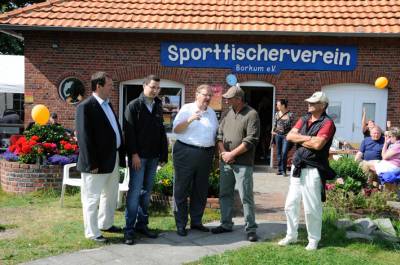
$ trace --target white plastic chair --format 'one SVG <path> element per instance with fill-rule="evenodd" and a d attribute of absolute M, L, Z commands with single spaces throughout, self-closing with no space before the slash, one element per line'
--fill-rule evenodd
<path fill-rule="evenodd" d="M 63 207 L 63 203 L 65 191 L 67 185 L 80 187 L 82 186 L 82 182 L 81 178 L 70 178 L 70 169 L 74 167 L 76 167 L 76 163 L 70 163 L 72 164 L 68 164 L 64 165 L 63 172 L 63 179 L 61 195 L 60 204 L 61 202 L 61 207 Z M 117 208 L 121 208 L 122 206 L 123 192 L 124 192 L 128 191 L 129 187 L 129 167 L 127 167 L 123 170 L 125 171 L 124 178 L 122 183 L 119 183 L 119 187 L 117 204 Z"/>
<path fill-rule="evenodd" d="M 61 207 L 63 207 L 63 203 L 65 191 L 67 185 L 80 187 L 82 186 L 82 182 L 81 178 L 70 178 L 69 174 L 71 168 L 76 167 L 76 163 L 70 163 L 72 164 L 68 164 L 64 165 L 63 172 L 63 178 L 61 195 L 60 204 L 61 202 Z"/>
<path fill-rule="evenodd" d="M 117 204 L 117 209 L 119 209 L 122 207 L 123 201 L 123 196 L 124 192 L 128 191 L 129 189 L 130 172 L 129 169 L 127 160 L 127 156 L 126 158 L 126 167 L 124 170 L 124 178 L 122 183 L 119 183 L 119 188 Z"/>
<path fill-rule="evenodd" d="M 123 182 L 119 184 L 119 188 L 117 204 L 117 209 L 119 209 L 122 207 L 123 203 L 123 194 L 129 190 L 130 172 L 128 164 L 128 159 L 129 158 L 125 157 L 126 163 L 126 167 L 124 170 L 124 177 Z M 162 167 L 158 165 L 157 170 L 157 171 Z"/>

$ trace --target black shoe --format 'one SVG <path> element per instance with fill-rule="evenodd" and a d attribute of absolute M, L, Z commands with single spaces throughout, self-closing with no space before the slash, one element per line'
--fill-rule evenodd
<path fill-rule="evenodd" d="M 231 229 L 227 229 L 221 226 L 217 226 L 219 227 L 212 228 L 211 231 L 213 234 L 217 234 L 229 232 L 233 232 L 232 231 Z"/>
<path fill-rule="evenodd" d="M 256 233 L 254 232 L 249 232 L 247 235 L 247 240 L 251 242 L 255 242 L 258 241 L 258 237 Z"/>
<path fill-rule="evenodd" d="M 187 236 L 187 232 L 186 228 L 177 228 L 177 234 L 180 236 Z"/>
<path fill-rule="evenodd" d="M 122 233 L 123 231 L 124 230 L 120 227 L 118 227 L 113 225 L 109 228 L 104 230 L 102 229 L 100 229 L 101 231 L 111 233 Z"/>
<path fill-rule="evenodd" d="M 148 237 L 149 238 L 153 238 L 153 239 L 158 237 L 158 234 L 149 230 L 147 226 L 146 226 L 142 228 L 135 228 L 135 231 L 139 233 Z"/>
<path fill-rule="evenodd" d="M 129 245 L 133 245 L 134 243 L 134 238 L 133 237 L 129 237 L 125 236 L 124 239 L 124 244 Z"/>
<path fill-rule="evenodd" d="M 190 227 L 192 228 L 190 229 L 197 230 L 198 230 L 202 232 L 209 232 L 210 230 L 210 229 L 206 227 L 202 224 L 195 224 L 197 225 L 192 224 Z"/>
<path fill-rule="evenodd" d="M 288 176 L 286 172 L 284 172 L 283 175 L 283 177 L 287 177 Z"/>
<path fill-rule="evenodd" d="M 281 172 L 279 172 L 275 174 L 279 175 L 283 175 L 283 173 Z"/>
<path fill-rule="evenodd" d="M 95 238 L 92 238 L 90 239 L 98 243 L 108 243 L 108 239 L 107 239 L 101 235 L 102 236 L 99 236 Z"/>

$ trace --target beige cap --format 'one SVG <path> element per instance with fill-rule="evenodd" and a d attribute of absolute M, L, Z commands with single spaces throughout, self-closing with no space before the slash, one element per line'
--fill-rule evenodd
<path fill-rule="evenodd" d="M 222 95 L 222 97 L 228 99 L 232 98 L 237 97 L 243 98 L 244 96 L 244 92 L 240 87 L 236 86 L 231 86 L 226 93 Z"/>
<path fill-rule="evenodd" d="M 317 102 L 324 103 L 329 103 L 329 100 L 327 96 L 321 91 L 317 91 L 319 92 L 316 92 L 310 97 L 304 100 L 310 103 L 319 103 Z"/>

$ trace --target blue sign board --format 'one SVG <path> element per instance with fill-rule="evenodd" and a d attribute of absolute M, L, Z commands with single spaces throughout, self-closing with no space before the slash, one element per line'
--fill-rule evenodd
<path fill-rule="evenodd" d="M 337 45 L 325 46 L 303 45 L 269 44 L 249 44 L 227 43 L 200 43 L 178 42 L 161 42 L 161 62 L 162 66 L 177 67 L 206 68 L 229 68 L 235 73 L 276 74 L 283 70 L 307 70 L 340 71 L 350 71 L 355 69 L 357 61 L 357 48 L 354 46 L 343 46 Z"/>

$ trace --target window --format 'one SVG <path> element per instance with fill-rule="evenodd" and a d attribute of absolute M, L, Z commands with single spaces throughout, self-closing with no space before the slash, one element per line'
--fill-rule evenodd
<path fill-rule="evenodd" d="M 163 113 L 164 125 L 166 129 L 167 132 L 172 132 L 172 129 L 173 121 L 177 114 L 181 106 L 181 88 L 171 87 L 162 87 L 159 96 L 162 101 L 163 105 Z"/>
<path fill-rule="evenodd" d="M 363 103 L 362 107 L 364 111 L 365 109 L 366 115 L 366 121 L 372 120 L 375 121 L 375 117 L 376 103 Z"/>
<path fill-rule="evenodd" d="M 184 103 L 184 86 L 181 84 L 173 81 L 161 79 L 160 84 L 161 89 L 158 97 L 162 100 L 164 115 L 163 113 L 164 125 L 167 133 L 172 133 L 172 129 L 173 121 L 176 115 L 181 107 Z M 124 82 L 121 85 L 120 96 L 121 94 L 120 103 L 120 108 L 123 112 L 120 112 L 120 119 L 122 122 L 123 126 L 125 126 L 125 119 L 123 118 L 126 107 L 129 102 L 138 97 L 143 91 L 143 79 L 138 79 L 140 80 L 135 80 Z"/>
<path fill-rule="evenodd" d="M 341 102 L 331 102 L 328 107 L 327 112 L 327 113 L 333 120 L 335 124 L 340 124 L 341 122 Z"/>

